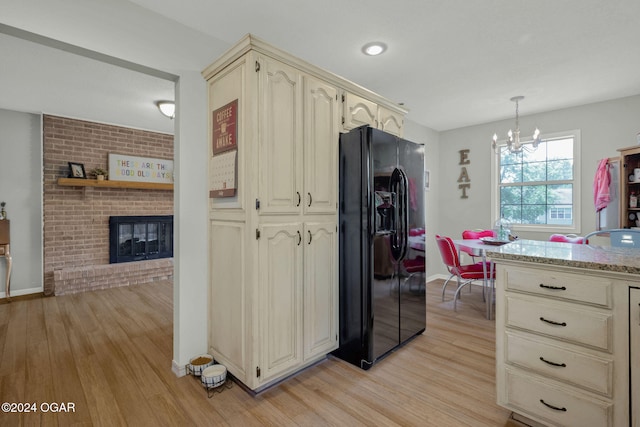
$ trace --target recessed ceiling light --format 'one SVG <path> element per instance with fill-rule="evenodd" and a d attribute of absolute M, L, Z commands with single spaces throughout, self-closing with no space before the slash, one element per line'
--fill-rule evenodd
<path fill-rule="evenodd" d="M 370 56 L 374 56 L 379 55 L 384 52 L 387 48 L 387 45 L 381 42 L 372 42 L 364 45 L 362 48 L 363 53 Z"/>

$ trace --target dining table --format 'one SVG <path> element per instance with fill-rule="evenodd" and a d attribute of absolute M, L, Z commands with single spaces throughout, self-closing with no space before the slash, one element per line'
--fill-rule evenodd
<path fill-rule="evenodd" d="M 476 257 L 481 257 L 483 262 L 483 272 L 484 276 L 483 283 L 483 289 L 487 290 L 485 301 L 486 303 L 486 318 L 491 320 L 493 317 L 493 298 L 494 282 L 491 278 L 493 275 L 494 266 L 493 262 L 489 262 L 489 270 L 487 271 L 487 262 L 486 254 L 487 250 L 498 245 L 505 244 L 509 242 L 501 242 L 494 239 L 489 240 L 485 239 L 455 239 L 453 242 L 459 252 L 463 249 L 472 256 Z"/>

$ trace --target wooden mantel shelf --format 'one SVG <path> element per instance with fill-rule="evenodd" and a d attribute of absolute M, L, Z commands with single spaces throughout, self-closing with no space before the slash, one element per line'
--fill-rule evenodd
<path fill-rule="evenodd" d="M 109 180 L 99 181 L 95 179 L 65 178 L 58 178 L 57 184 L 60 186 L 85 187 L 119 188 L 126 189 L 128 188 L 133 189 L 166 190 L 173 190 L 173 184 L 167 183 L 140 182 L 120 181 L 115 181 Z"/>

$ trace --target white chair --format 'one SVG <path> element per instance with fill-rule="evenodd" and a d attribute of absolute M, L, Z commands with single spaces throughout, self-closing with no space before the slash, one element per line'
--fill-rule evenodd
<path fill-rule="evenodd" d="M 608 230 L 601 230 L 592 232 L 586 235 L 582 243 L 586 245 L 590 237 L 595 236 L 600 236 L 609 235 L 610 245 L 613 247 L 640 248 L 640 229 L 612 229 Z"/>

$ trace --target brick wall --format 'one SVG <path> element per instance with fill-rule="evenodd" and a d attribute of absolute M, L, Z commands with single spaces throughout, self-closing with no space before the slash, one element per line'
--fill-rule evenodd
<path fill-rule="evenodd" d="M 62 294 L 170 278 L 173 274 L 173 260 L 144 261 L 109 265 L 109 217 L 113 215 L 173 215 L 173 191 L 82 187 L 64 187 L 56 185 L 58 177 L 68 177 L 68 162 L 83 163 L 87 172 L 96 167 L 108 168 L 108 153 L 114 153 L 173 160 L 173 135 L 164 134 L 55 116 L 43 115 L 44 190 L 44 294 Z M 127 277 L 133 270 L 137 276 L 128 282 Z"/>

